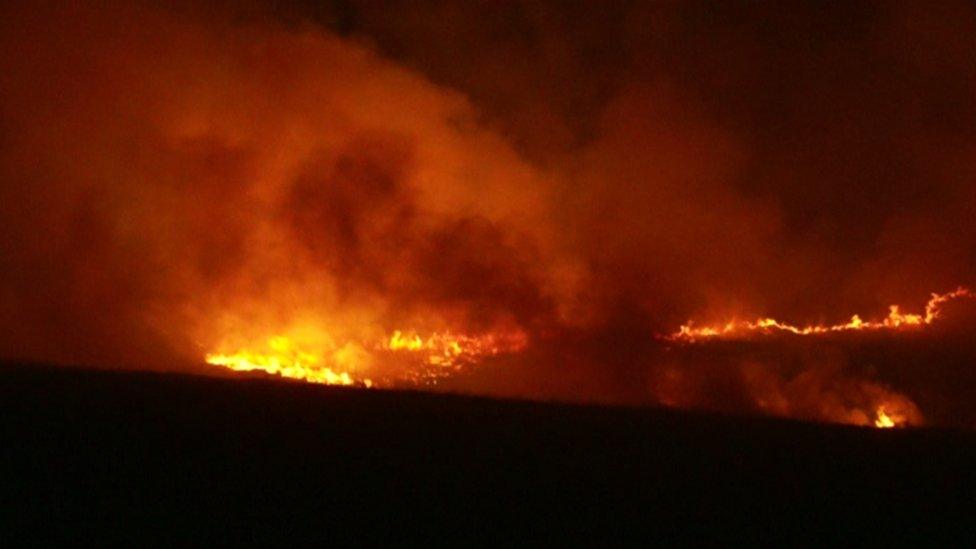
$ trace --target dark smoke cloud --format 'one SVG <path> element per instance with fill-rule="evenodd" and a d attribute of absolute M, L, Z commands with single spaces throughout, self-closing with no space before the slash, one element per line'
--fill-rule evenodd
<path fill-rule="evenodd" d="M 254 2 L 244 3 L 9 3 L 0 9 L 0 295 L 0 353 L 7 357 L 60 362 L 196 369 L 203 350 L 294 324 L 299 331 L 312 318 L 340 338 L 374 337 L 401 326 L 479 330 L 518 325 L 538 342 L 522 367 L 506 366 L 457 382 L 462 389 L 542 397 L 665 403 L 843 421 L 882 396 L 939 392 L 939 383 L 881 371 L 889 359 L 843 350 L 792 361 L 777 346 L 770 356 L 712 352 L 679 360 L 652 337 L 693 317 L 708 320 L 769 315 L 805 322 L 838 321 L 897 302 L 916 310 L 929 294 L 973 282 L 976 152 L 976 10 L 964 3 L 824 2 L 549 3 L 545 2 Z"/>

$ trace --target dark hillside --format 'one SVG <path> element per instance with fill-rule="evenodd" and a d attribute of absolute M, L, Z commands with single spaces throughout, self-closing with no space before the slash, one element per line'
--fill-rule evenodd
<path fill-rule="evenodd" d="M 142 541 L 173 537 L 235 542 L 315 537 L 322 540 L 421 537 L 440 542 L 521 541 L 554 537 L 596 541 L 641 536 L 722 541 L 734 536 L 768 541 L 865 540 L 972 531 L 975 487 L 976 436 L 965 432 L 926 430 L 881 431 L 763 419 L 712 416 L 647 409 L 600 408 L 399 392 L 339 389 L 263 380 L 232 380 L 173 375 L 6 366 L 0 374 L 0 428 L 2 432 L 2 537 L 10 541 L 41 540 L 53 535 L 78 542 L 92 533 Z"/>

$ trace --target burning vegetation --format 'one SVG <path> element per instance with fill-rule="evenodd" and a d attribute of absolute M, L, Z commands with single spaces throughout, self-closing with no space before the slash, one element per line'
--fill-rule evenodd
<path fill-rule="evenodd" d="M 697 327 L 690 323 L 681 326 L 679 330 L 664 337 L 669 341 L 693 343 L 697 341 L 713 338 L 729 339 L 746 338 L 780 332 L 801 336 L 819 335 L 843 332 L 919 329 L 931 324 L 940 318 L 941 308 L 945 304 L 958 299 L 970 299 L 974 297 L 968 288 L 960 287 L 953 291 L 942 294 L 933 293 L 926 305 L 923 313 L 902 313 L 899 305 L 890 305 L 888 317 L 878 320 L 863 321 L 857 313 L 846 323 L 830 325 L 810 325 L 798 326 L 781 322 L 772 318 L 761 318 L 754 321 L 746 321 L 732 320 L 720 325 Z"/>
<path fill-rule="evenodd" d="M 388 339 L 370 344 L 349 342 L 337 347 L 328 340 L 324 347 L 322 341 L 315 342 L 282 336 L 274 336 L 255 349 L 240 350 L 230 354 L 212 353 L 206 355 L 206 363 L 244 372 L 256 371 L 309 382 L 333 385 L 354 385 L 388 387 L 410 383 L 418 385 L 436 385 L 439 379 L 450 375 L 466 365 L 475 365 L 483 359 L 501 354 L 518 352 L 526 347 L 526 336 L 522 332 L 473 336 L 435 333 L 426 338 L 396 330 Z"/>
<path fill-rule="evenodd" d="M 187 4 L 72 2 L 9 2 L 0 7 L 0 249 L 0 350 L 5 358 L 200 372 L 256 372 L 316 383 L 390 388 L 414 387 L 506 396 L 668 406 L 888 427 L 926 423 L 976 426 L 971 338 L 973 293 L 964 287 L 915 303 L 926 292 L 976 280 L 972 124 L 959 123 L 976 103 L 976 75 L 971 64 L 976 15 L 966 6 L 922 18 L 909 6 L 880 5 L 853 15 L 845 6 L 725 4 L 718 7 L 620 4 L 595 16 L 593 7 L 565 7 L 572 17 L 557 17 L 545 1 L 522 13 L 484 4 L 417 17 L 408 2 L 375 11 L 356 1 L 316 14 L 258 3 L 252 8 L 199 9 Z M 821 10 L 842 10 L 824 29 L 801 22 L 822 21 Z M 837 312 L 883 310 L 889 312 L 845 318 Z"/>

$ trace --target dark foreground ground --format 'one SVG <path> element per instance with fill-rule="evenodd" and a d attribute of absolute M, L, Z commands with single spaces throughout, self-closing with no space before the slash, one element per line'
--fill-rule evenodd
<path fill-rule="evenodd" d="M 971 541 L 976 523 L 976 438 L 972 433 L 943 431 L 880 431 L 767 420 L 714 417 L 654 410 L 566 406 L 411 393 L 335 389 L 261 380 L 231 380 L 155 374 L 6 367 L 0 368 L 0 510 L 0 543 L 51 539 L 90 543 L 103 537 L 155 543 L 163 539 L 284 542 L 293 539 L 396 541 L 421 538 L 436 542 L 540 542 L 549 538 L 595 542 L 636 538 L 723 542 L 737 537 L 767 542 L 824 540 L 851 541 Z"/>

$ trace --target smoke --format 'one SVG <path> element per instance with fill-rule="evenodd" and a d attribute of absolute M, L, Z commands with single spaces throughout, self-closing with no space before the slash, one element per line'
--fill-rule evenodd
<path fill-rule="evenodd" d="M 314 29 L 295 31 L 271 24 L 218 24 L 152 8 L 61 8 L 42 14 L 30 8 L 33 27 L 11 13 L 5 59 L 4 135 L 12 136 L 2 158 L 7 192 L 5 285 L 21 302 L 12 317 L 43 351 L 63 347 L 77 361 L 77 341 L 104 331 L 87 323 L 89 317 L 111 324 L 114 332 L 176 329 L 172 352 L 187 344 L 181 326 L 219 322 L 221 312 L 267 317 L 292 308 L 316 308 L 320 313 L 384 318 L 415 313 L 420 304 L 458 309 L 463 321 L 490 322 L 497 312 L 541 315 L 549 300 L 532 280 L 545 276 L 546 265 L 530 247 L 516 246 L 515 238 L 533 242 L 545 237 L 532 223 L 545 216 L 545 182 L 496 135 L 479 127 L 474 110 L 460 95 L 438 87 L 364 49 Z M 271 301 L 274 311 L 256 311 Z M 52 320 L 62 325 L 51 334 Z M 36 277 L 46 267 L 50 277 Z"/>
<path fill-rule="evenodd" d="M 694 317 L 706 320 L 767 315 L 831 322 L 896 302 L 911 305 L 973 278 L 972 188 L 976 77 L 968 35 L 976 26 L 973 10 L 961 5 L 929 10 L 913 4 L 775 5 L 697 3 L 558 7 L 544 3 L 436 2 L 419 11 L 411 4 L 257 2 L 241 6 L 14 2 L 0 8 L 0 286 L 0 354 L 8 358 L 200 371 L 202 355 L 284 332 L 344 356 L 369 356 L 352 341 L 376 341 L 395 330 L 482 332 L 518 329 L 536 343 L 521 365 L 502 364 L 454 382 L 457 389 L 536 397 L 646 402 L 862 423 L 859 414 L 890 401 L 917 421 L 911 375 L 894 388 L 844 354 L 790 362 L 782 350 L 761 359 L 713 355 L 679 360 L 652 337 Z"/>

